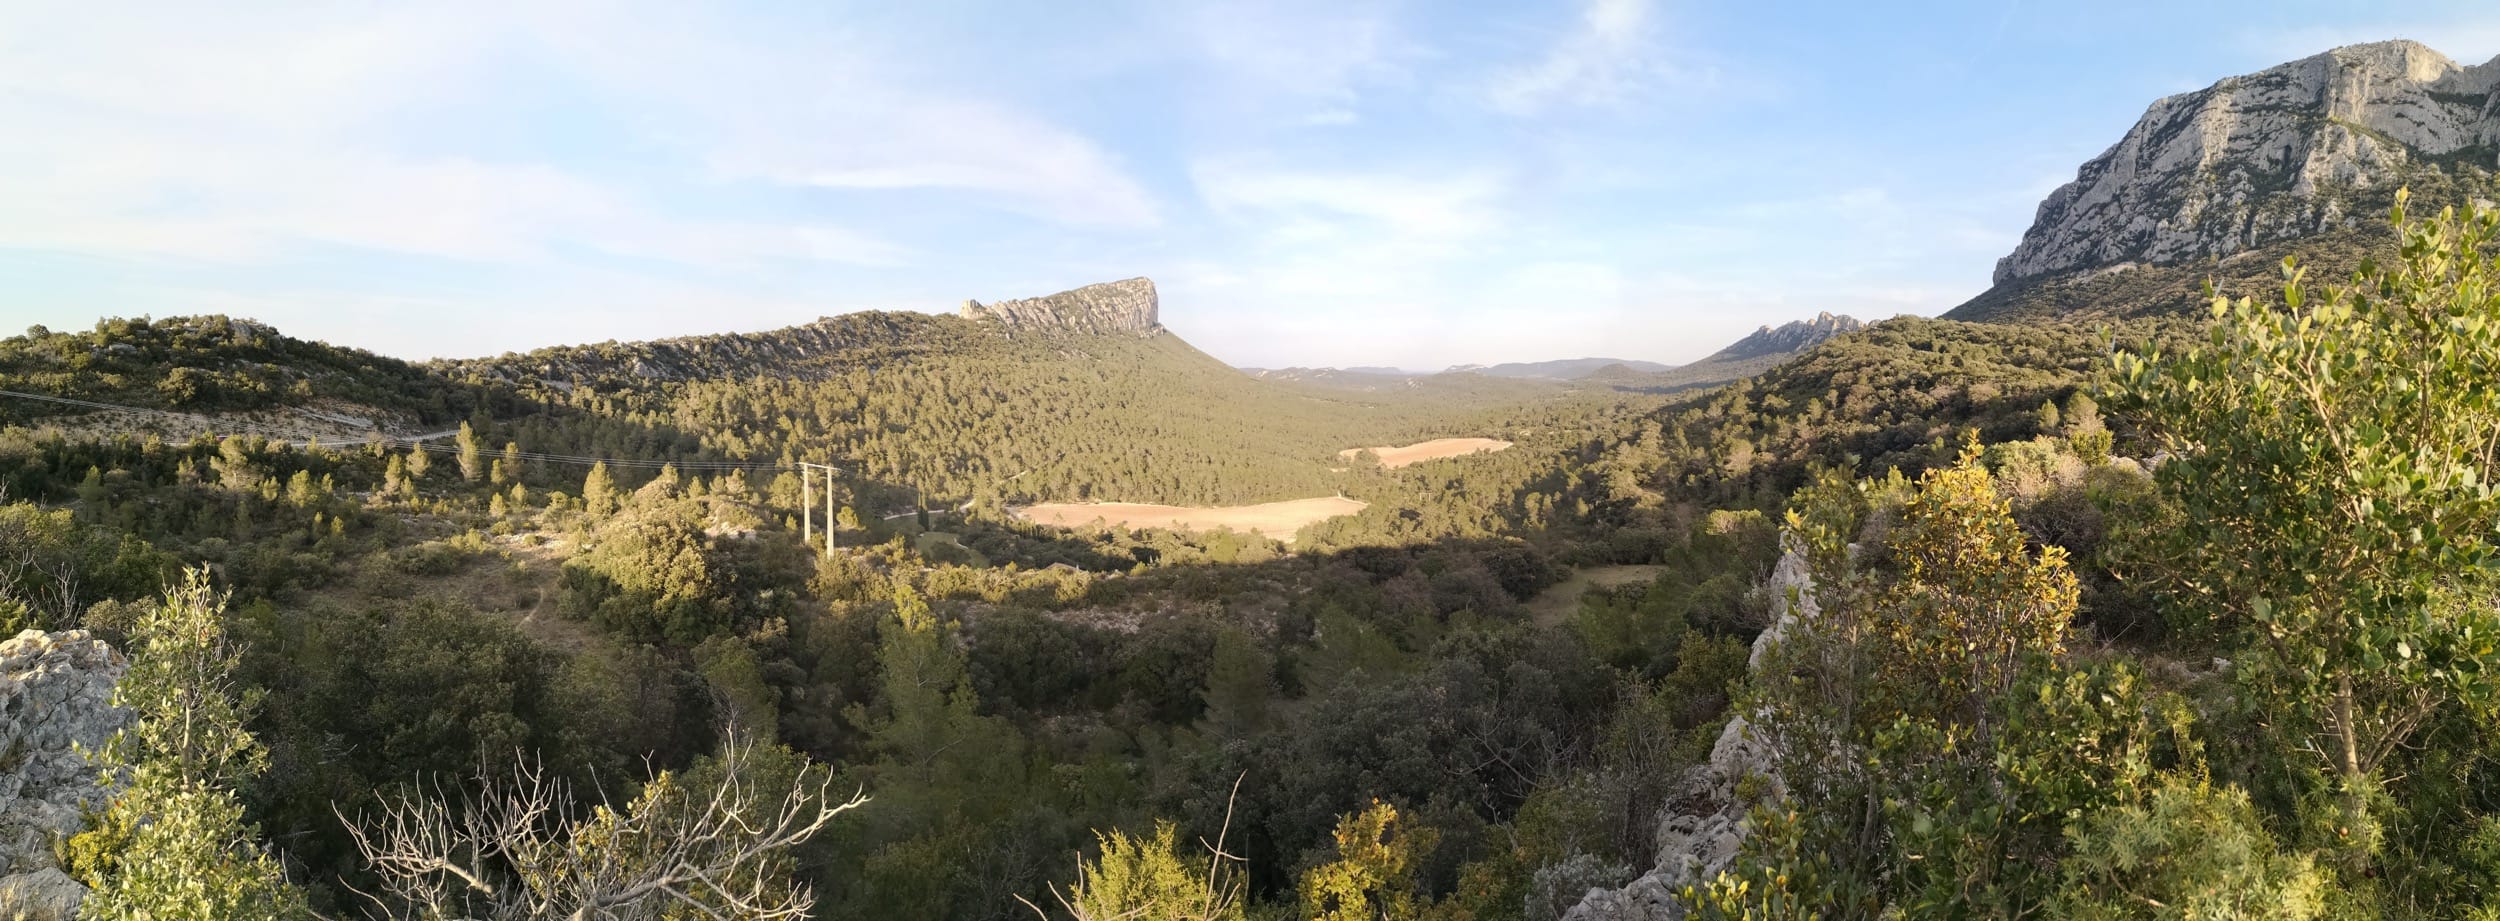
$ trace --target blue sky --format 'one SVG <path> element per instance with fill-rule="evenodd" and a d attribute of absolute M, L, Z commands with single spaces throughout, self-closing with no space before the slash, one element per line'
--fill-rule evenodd
<path fill-rule="evenodd" d="M 591 4 L 167 4 L 154 12 L 18 0 L 0 9 L 0 321 L 83 329 L 101 316 L 216 312 L 261 318 L 290 333 L 412 358 L 486 355 L 556 344 L 773 328 L 860 308 L 936 310 L 1143 274 L 1158 281 L 1167 327 L 1236 365 L 1441 365 L 1584 356 L 1690 361 L 1752 329 L 1829 310 L 1870 318 L 1941 311 L 1980 291 L 2048 191 L 2109 144 L 2157 97 L 2351 42 L 2411 36 L 2468 63 L 2500 55 L 2500 13 L 2487 3 L 1941 3 L 1921 5 L 1584 0 L 1547 4 L 1442 2 Z"/>

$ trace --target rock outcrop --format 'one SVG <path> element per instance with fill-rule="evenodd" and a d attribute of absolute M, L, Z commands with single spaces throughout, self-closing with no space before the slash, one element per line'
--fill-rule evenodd
<path fill-rule="evenodd" d="M 1052 334 L 1127 335 L 1147 336 L 1160 332 L 1158 296 L 1152 280 L 1142 277 L 1113 282 L 1096 284 L 1042 297 L 1003 301 L 991 304 L 967 300 L 962 313 L 968 318 L 993 321 L 1012 331 Z"/>
<path fill-rule="evenodd" d="M 1849 316 L 1821 312 L 1812 320 L 1791 322 L 1777 327 L 1765 325 L 1752 334 L 1707 357 L 1697 364 L 1736 362 L 1767 356 L 1792 354 L 1811 347 L 1838 335 L 1863 328 L 1863 323 Z"/>
<path fill-rule="evenodd" d="M 98 749 L 129 720 L 128 712 L 110 704 L 113 689 L 128 664 L 113 648 L 81 631 L 50 633 L 26 631 L 0 645 L 0 918 L 46 921 L 71 918 L 85 891 L 56 867 L 53 843 L 81 828 L 81 807 L 99 807 L 111 796 L 97 769 L 80 751 Z"/>
<path fill-rule="evenodd" d="M 1732 865 L 1749 831 L 1748 817 L 1753 802 L 1785 796 L 1775 751 L 1753 719 L 1741 715 L 1731 718 L 1714 745 L 1708 762 L 1685 773 L 1658 819 L 1658 864 L 1620 889 L 1594 889 L 1563 916 L 1564 921 L 1677 921 L 1687 913 L 1677 891 L 1709 879 Z M 1759 669 L 1766 651 L 1779 642 L 1796 623 L 1819 615 L 1810 568 L 1802 552 L 1792 546 L 1779 562 L 1763 589 L 1779 602 L 1783 614 L 1755 640 L 1748 668 Z M 1750 784 L 1755 790 L 1739 792 Z"/>
<path fill-rule="evenodd" d="M 2047 197 L 2016 250 L 1999 261 L 1993 279 L 2000 287 L 2046 277 L 2133 265 L 2169 265 L 2232 254 L 2381 218 L 2383 203 L 2399 183 L 2485 185 L 2500 161 L 2500 60 L 2466 67 L 2417 42 L 2390 41 L 2345 47 L 2157 101 L 2119 142 L 2081 167 L 2076 178 Z"/>

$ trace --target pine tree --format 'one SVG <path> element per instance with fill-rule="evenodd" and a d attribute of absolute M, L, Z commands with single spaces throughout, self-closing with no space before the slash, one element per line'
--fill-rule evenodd
<path fill-rule="evenodd" d="M 396 497 L 414 491 L 410 488 L 408 463 L 401 455 L 392 454 L 387 461 L 381 495 L 386 498 Z"/>
<path fill-rule="evenodd" d="M 594 463 L 585 479 L 582 495 L 586 510 L 595 517 L 603 517 L 615 511 L 617 499 L 615 485 L 603 460 Z"/>
<path fill-rule="evenodd" d="M 486 474 L 486 467 L 477 438 L 470 424 L 464 421 L 460 427 L 456 438 L 458 451 L 458 462 L 463 478 L 471 482 L 477 482 Z"/>

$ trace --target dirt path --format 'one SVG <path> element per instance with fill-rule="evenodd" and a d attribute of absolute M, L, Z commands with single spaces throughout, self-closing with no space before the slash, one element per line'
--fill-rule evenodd
<path fill-rule="evenodd" d="M 1487 438 L 1442 438 L 1401 446 L 1387 446 L 1347 449 L 1339 453 L 1342 458 L 1352 459 L 1365 450 L 1370 450 L 1384 467 L 1393 469 L 1425 461 L 1483 452 L 1499 451 L 1514 446 L 1512 442 Z"/>
<path fill-rule="evenodd" d="M 1298 530 L 1310 523 L 1362 511 L 1368 503 L 1338 496 L 1230 507 L 1198 508 L 1132 503 L 1054 503 L 1029 506 L 1015 511 L 1021 517 L 1040 523 L 1064 527 L 1084 526 L 1097 519 L 1126 528 L 1166 528 L 1178 530 L 1209 530 L 1221 527 L 1256 533 L 1278 540 L 1291 541 Z"/>
<path fill-rule="evenodd" d="M 1529 602 L 1527 606 L 1535 623 L 1541 626 L 1554 626 L 1567 621 L 1576 613 L 1583 594 L 1592 587 L 1614 587 L 1653 580 L 1665 567 L 1658 564 L 1601 566 L 1577 570 L 1566 580 L 1545 590 Z"/>

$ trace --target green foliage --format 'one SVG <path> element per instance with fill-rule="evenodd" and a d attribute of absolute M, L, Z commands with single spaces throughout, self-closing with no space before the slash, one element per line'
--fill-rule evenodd
<path fill-rule="evenodd" d="M 1396 808 L 1376 800 L 1359 813 L 1341 816 L 1334 833 L 1336 859 L 1304 872 L 1297 887 L 1304 915 L 1312 921 L 1415 921 L 1430 902 L 1417 896 L 1412 876 L 1418 863 L 1434 848 L 1438 836 L 1429 829 L 1415 830 L 1400 825 Z"/>
<path fill-rule="evenodd" d="M 1065 902 L 1079 921 L 1108 921 L 1126 918 L 1153 918 L 1177 921 L 1240 921 L 1246 916 L 1237 890 L 1228 891 L 1213 858 L 1193 859 L 1180 854 L 1177 843 L 1178 829 L 1168 821 L 1157 821 L 1152 838 L 1133 838 L 1116 829 L 1108 835 L 1096 834 L 1101 853 L 1097 860 L 1080 868 L 1079 875 Z"/>
<path fill-rule="evenodd" d="M 2079 670 L 2065 659 L 2065 637 L 2075 613 L 2079 587 L 2059 547 L 2032 549 L 1973 446 L 1952 467 L 1928 472 L 1915 485 L 1827 476 L 1800 493 L 1788 520 L 1791 545 L 1811 562 L 1818 611 L 1791 624 L 1759 674 L 1756 731 L 1775 741 L 1791 802 L 1773 814 L 1779 833 L 1752 844 L 1740 865 L 1689 895 L 1720 917 L 1798 917 L 1807 907 L 1849 918 L 1885 905 L 1918 917 L 1958 910 L 2013 916 L 2038 909 L 2050 892 L 2065 816 L 2103 796 L 2123 795 L 2155 758 L 2161 704 L 2139 694 L 2133 672 Z M 1820 903 L 1799 898 L 1817 888 L 1830 894 Z M 1852 551 L 1862 536 L 1881 550 Z"/>
<path fill-rule="evenodd" d="M 2058 915 L 2065 918 L 2256 919 L 2287 921 L 2323 917 L 2332 875 L 2314 867 L 2307 857 L 2282 851 L 2267 831 L 2243 790 L 2214 787 L 2207 779 L 2173 774 L 2163 775 L 2145 803 L 2116 803 L 2089 814 L 2066 831 L 2074 849 L 2062 862 L 2063 885 L 2056 899 Z"/>
<path fill-rule="evenodd" d="M 117 599 L 134 599 L 157 592 L 172 564 L 140 538 L 79 522 L 72 510 L 47 510 L 30 502 L 0 503 L 0 623 L 11 634 L 24 629 L 54 630 L 70 627 L 94 604 Z"/>
<path fill-rule="evenodd" d="M 179 917 L 199 919 L 279 919 L 306 915 L 302 894 L 289 884 L 275 859 L 261 849 L 233 791 L 267 768 L 267 753 L 243 727 L 261 695 L 235 689 L 229 677 L 236 660 L 220 620 L 225 600 L 211 589 L 205 571 L 195 569 L 152 611 L 133 625 L 133 662 L 115 689 L 115 704 L 132 709 L 136 720 L 112 739 L 99 757 L 104 764 L 128 769 L 129 786 L 113 800 L 106 817 L 70 847 L 93 890 L 81 907 L 81 917 L 106 921 Z"/>
<path fill-rule="evenodd" d="M 600 626 L 637 642 L 666 641 L 687 647 L 729 627 L 733 617 L 726 569 L 705 530 L 707 510 L 696 500 L 669 500 L 639 504 L 600 525 L 587 551 L 566 562 L 565 579 L 572 606 Z"/>
<path fill-rule="evenodd" d="M 2407 222 L 2398 199 L 2399 262 L 2364 266 L 2349 283 L 2313 291 L 2304 272 L 2285 262 L 2281 304 L 2216 298 L 2209 341 L 2181 354 L 2121 355 L 2117 366 L 2124 393 L 2174 457 L 2156 477 L 2186 527 L 2142 557 L 2141 568 L 2171 590 L 2183 621 L 2235 649 L 2233 675 L 2250 711 L 2263 714 L 2280 764 L 2307 763 L 2314 772 L 2288 782 L 2334 803 L 2314 824 L 2349 874 L 2370 867 L 2387 834 L 2380 796 L 2391 775 L 2402 776 L 2417 732 L 2455 707 L 2486 716 L 2500 699 L 2500 617 L 2488 602 L 2500 523 L 2495 464 L 2500 442 L 2500 268 L 2492 255 L 2500 214 L 2486 210 Z"/>

